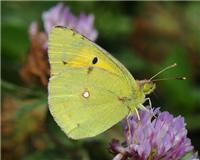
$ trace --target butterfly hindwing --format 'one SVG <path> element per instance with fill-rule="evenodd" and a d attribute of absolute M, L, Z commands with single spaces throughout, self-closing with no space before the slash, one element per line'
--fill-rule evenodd
<path fill-rule="evenodd" d="M 73 68 L 67 69 L 62 73 L 50 79 L 49 92 L 49 104 L 50 110 L 56 121 L 66 134 L 74 139 L 89 137 L 93 136 L 104 131 L 112 126 L 122 119 L 128 113 L 128 109 L 123 103 L 120 99 L 120 95 L 126 95 L 124 83 L 120 77 L 100 69 L 94 68 L 88 76 L 88 71 L 86 67 L 81 68 Z M 109 83 L 114 82 L 116 83 Z"/>

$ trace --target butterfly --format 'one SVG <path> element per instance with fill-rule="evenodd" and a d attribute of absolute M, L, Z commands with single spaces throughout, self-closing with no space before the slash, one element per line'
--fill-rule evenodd
<path fill-rule="evenodd" d="M 80 139 L 95 136 L 110 128 L 132 112 L 138 114 L 137 109 L 145 106 L 141 105 L 147 100 L 150 100 L 146 96 L 154 90 L 156 86 L 152 79 L 136 81 L 126 68 L 116 59 L 110 54 L 99 46 L 78 33 L 70 29 L 58 26 L 53 28 L 49 35 L 48 48 L 48 54 L 49 58 L 51 75 L 49 80 L 48 89 L 48 102 L 50 111 L 56 122 L 69 137 L 73 139 Z"/>

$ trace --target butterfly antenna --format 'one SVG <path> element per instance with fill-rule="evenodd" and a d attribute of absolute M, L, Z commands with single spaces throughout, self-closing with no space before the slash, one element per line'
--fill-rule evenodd
<path fill-rule="evenodd" d="M 184 77 L 177 77 L 173 78 L 167 78 L 155 79 L 151 81 L 153 82 L 159 81 L 170 80 L 186 80 L 188 78 Z"/>
<path fill-rule="evenodd" d="M 178 65 L 175 63 L 173 64 L 169 66 L 168 66 L 160 71 L 149 79 L 150 81 L 157 76 L 163 72 L 169 69 L 176 67 Z"/>

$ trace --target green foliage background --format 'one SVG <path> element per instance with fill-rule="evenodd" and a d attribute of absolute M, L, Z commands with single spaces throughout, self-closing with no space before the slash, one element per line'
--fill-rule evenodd
<path fill-rule="evenodd" d="M 63 2 L 70 7 L 71 11 L 77 15 L 82 12 L 95 14 L 95 26 L 99 34 L 97 43 L 111 53 L 127 67 L 136 79 L 144 79 L 150 77 L 166 66 L 176 62 L 178 67 L 162 74 L 159 78 L 166 78 L 180 76 L 187 76 L 187 81 L 166 81 L 158 82 L 157 86 L 156 95 L 151 95 L 153 106 L 160 107 L 162 111 L 166 110 L 175 115 L 180 115 L 184 116 L 186 121 L 189 135 L 197 151 L 200 147 L 199 137 L 200 133 L 200 64 L 200 23 L 199 19 L 200 11 L 200 2 L 184 2 L 180 3 L 176 2 L 117 2 L 71 2 Z M 42 12 L 57 4 L 57 2 L 25 2 L 2 2 L 1 14 L 2 18 L 1 23 L 1 47 L 2 51 L 1 60 L 2 82 L 1 80 L 2 98 L 2 106 L 7 107 L 6 115 L 13 120 L 9 122 L 2 121 L 2 124 L 7 123 L 7 127 L 13 131 L 9 133 L 4 127 L 2 134 L 3 134 L 2 141 L 3 146 L 2 155 L 2 159 L 11 159 L 12 155 L 24 160 L 41 159 L 55 159 L 59 160 L 66 159 L 111 159 L 111 155 L 108 151 L 108 142 L 113 138 L 118 138 L 123 140 L 123 136 L 120 125 L 114 127 L 108 131 L 94 138 L 78 141 L 74 141 L 67 138 L 57 126 L 53 120 L 47 109 L 47 91 L 42 87 L 38 85 L 33 86 L 25 85 L 19 75 L 19 71 L 26 58 L 30 43 L 28 35 L 28 27 L 32 21 L 37 21 L 40 25 L 40 31 L 44 30 L 41 18 Z M 141 23 L 148 24 L 143 28 L 137 27 Z M 29 116 L 37 109 L 37 115 L 34 117 Z M 4 103 L 6 97 L 10 103 Z M 14 104 L 16 107 L 14 111 L 11 109 Z M 38 119 L 38 113 L 43 119 Z M 45 124 L 40 126 L 41 121 Z"/>

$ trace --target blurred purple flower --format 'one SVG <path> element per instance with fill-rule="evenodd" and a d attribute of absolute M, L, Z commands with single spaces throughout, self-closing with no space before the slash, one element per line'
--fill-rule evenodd
<path fill-rule="evenodd" d="M 167 112 L 160 112 L 159 108 L 155 109 L 156 110 L 142 111 L 139 112 L 141 120 L 138 120 L 138 117 L 135 115 L 128 116 L 123 122 L 125 133 L 126 141 L 121 145 L 118 140 L 113 140 L 110 144 L 110 148 L 112 152 L 116 155 L 114 158 L 116 160 L 124 160 L 129 157 L 135 160 L 177 160 L 184 156 L 187 153 L 192 151 L 193 147 L 189 138 L 187 138 L 187 131 L 185 125 L 184 118 L 180 116 L 174 118 L 172 115 Z M 189 159 L 194 160 L 198 159 L 197 158 L 197 154 L 193 154 L 193 156 Z M 157 116 L 155 119 L 155 114 Z"/>
<path fill-rule="evenodd" d="M 38 26 L 37 22 L 33 21 L 35 22 L 33 22 L 30 24 L 28 32 L 29 32 L 30 37 L 36 35 L 38 32 Z"/>
<path fill-rule="evenodd" d="M 29 49 L 25 64 L 23 66 L 20 71 L 20 75 L 24 82 L 31 84 L 38 80 L 43 86 L 47 87 L 49 76 L 50 70 L 49 66 L 47 50 L 48 48 L 48 34 L 52 27 L 58 25 L 70 28 L 78 32 L 86 37 L 92 41 L 96 41 L 98 34 L 93 24 L 94 22 L 94 16 L 93 14 L 87 15 L 83 13 L 81 13 L 79 17 L 74 16 L 73 13 L 71 13 L 69 8 L 64 6 L 62 3 L 58 3 L 58 4 L 47 11 L 43 12 L 42 17 L 44 25 L 45 32 L 41 32 L 39 29 L 39 26 L 37 22 L 33 21 L 30 25 L 28 30 L 30 41 L 30 49 Z"/>
<path fill-rule="evenodd" d="M 81 13 L 79 17 L 74 16 L 70 11 L 70 9 L 69 8 L 64 6 L 63 3 L 60 3 L 58 4 L 47 11 L 44 12 L 42 16 L 44 24 L 45 31 L 48 33 L 51 29 L 53 26 L 57 26 L 58 25 L 63 26 L 74 29 L 75 30 L 86 37 L 92 41 L 95 41 L 97 38 L 98 33 L 97 32 L 94 28 L 93 24 L 94 22 L 94 15 L 90 14 L 91 15 L 87 15 L 83 13 Z"/>

